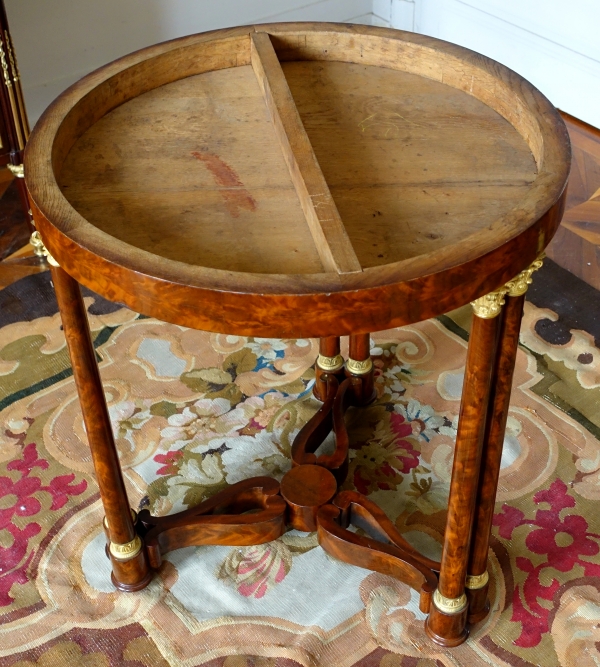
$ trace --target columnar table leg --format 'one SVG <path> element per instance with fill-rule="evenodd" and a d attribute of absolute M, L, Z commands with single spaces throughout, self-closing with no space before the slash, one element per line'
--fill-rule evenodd
<path fill-rule="evenodd" d="M 346 363 L 346 375 L 349 377 L 356 377 L 361 379 L 362 383 L 352 386 L 355 393 L 354 405 L 365 405 L 371 401 L 374 397 L 374 382 L 373 365 L 370 355 L 370 334 L 352 334 L 349 338 L 349 357 Z"/>
<path fill-rule="evenodd" d="M 426 622 L 426 631 L 433 640 L 446 647 L 456 646 L 466 639 L 468 632 L 466 625 L 468 605 L 465 590 L 469 546 L 474 517 L 482 447 L 493 371 L 496 354 L 500 321 L 498 317 L 506 290 L 492 293 L 473 302 L 474 314 L 468 349 L 457 437 L 450 489 L 449 503 L 438 587 L 433 596 L 430 614 Z"/>
<path fill-rule="evenodd" d="M 125 488 L 106 403 L 92 342 L 86 312 L 78 283 L 58 266 L 51 266 L 52 276 L 70 356 L 97 479 L 106 516 L 106 521 L 110 538 L 109 552 L 113 570 L 112 579 L 116 587 L 125 591 L 139 590 L 148 584 L 151 577 L 142 540 L 136 533 Z"/>
<path fill-rule="evenodd" d="M 323 374 L 330 374 L 339 375 L 344 366 L 344 360 L 340 353 L 340 337 L 325 337 L 320 339 L 319 355 L 315 367 L 316 378 L 313 392 L 316 398 L 324 402 L 327 394 L 327 384 L 322 379 Z M 340 379 L 343 379 L 343 375 Z"/>
<path fill-rule="evenodd" d="M 487 568 L 489 543 L 499 476 L 505 430 L 508 413 L 512 382 L 518 345 L 520 327 L 526 291 L 531 279 L 531 274 L 541 266 L 541 259 L 535 261 L 529 268 L 507 284 L 508 294 L 502 317 L 498 353 L 496 361 L 485 436 L 477 501 L 477 509 L 473 529 L 473 535 L 466 583 L 469 605 L 468 620 L 469 624 L 480 622 L 489 612 L 488 592 L 489 584 L 489 577 Z"/>

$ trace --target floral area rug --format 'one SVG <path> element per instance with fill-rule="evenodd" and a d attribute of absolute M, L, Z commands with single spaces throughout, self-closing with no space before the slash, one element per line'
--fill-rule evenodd
<path fill-rule="evenodd" d="M 148 588 L 136 594 L 117 593 L 111 586 L 101 524 L 103 515 L 59 318 L 48 274 L 31 275 L 0 293 L 0 667 L 298 667 L 477 667 L 485 665 L 597 667 L 600 662 L 600 416 L 600 353 L 594 341 L 600 337 L 598 294 L 550 262 L 536 277 L 525 312 L 508 423 L 490 555 L 491 613 L 460 647 L 445 651 L 426 638 L 415 592 L 392 578 L 337 562 L 318 547 L 315 535 L 291 531 L 271 544 L 245 548 L 203 547 L 172 551 Z M 318 406 L 311 393 L 317 344 L 314 340 L 273 340 L 204 333 L 145 318 L 85 291 L 84 295 L 131 503 L 161 515 L 188 508 L 239 480 L 262 474 L 280 478 L 290 468 L 290 443 Z M 408 540 L 432 558 L 440 555 L 469 325 L 468 308 L 440 318 L 372 335 L 378 400 L 369 407 L 348 413 L 351 436 L 350 472 L 345 488 L 356 489 L 378 502 Z"/>

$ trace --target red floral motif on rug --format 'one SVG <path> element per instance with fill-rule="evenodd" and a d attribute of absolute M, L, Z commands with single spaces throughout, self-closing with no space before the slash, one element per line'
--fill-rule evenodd
<path fill-rule="evenodd" d="M 58 316 L 45 315 L 0 327 L 0 522 L 0 667 L 75 667 L 81 665 L 124 667 L 314 667 L 488 667 L 492 665 L 595 667 L 600 636 L 600 444 L 593 409 L 600 399 L 597 350 L 588 336 L 576 334 L 567 345 L 550 345 L 540 337 L 538 323 L 554 314 L 527 304 L 508 421 L 489 564 L 491 613 L 462 646 L 447 651 L 433 644 L 425 634 L 417 597 L 407 586 L 388 577 L 340 563 L 319 549 L 315 535 L 291 531 L 272 543 L 253 547 L 199 547 L 171 552 L 147 590 L 131 595 L 116 592 L 111 584 L 102 525 L 102 510 Z M 311 394 L 317 341 L 255 339 L 192 331 L 146 318 L 85 296 L 130 503 L 163 515 L 189 507 L 238 480 L 261 474 L 280 478 L 289 469 L 291 441 L 318 407 Z M 346 415 L 351 435 L 350 471 L 345 488 L 355 488 L 376 500 L 407 539 L 428 556 L 438 558 L 443 533 L 466 346 L 465 317 L 457 312 L 453 320 L 431 321 L 374 335 L 372 354 L 376 371 L 376 402 Z"/>
<path fill-rule="evenodd" d="M 534 647 L 539 644 L 543 633 L 549 632 L 550 609 L 540 604 L 540 600 L 552 600 L 562 584 L 553 577 L 546 585 L 542 581 L 547 572 L 551 575 L 552 571 L 569 572 L 579 565 L 585 576 L 600 577 L 600 562 L 589 561 L 600 553 L 600 534 L 588 532 L 588 523 L 583 516 L 562 512 L 570 508 L 574 508 L 576 504 L 575 498 L 567 493 L 567 485 L 558 478 L 547 489 L 537 492 L 532 499 L 536 505 L 549 506 L 549 509 L 537 509 L 534 519 L 528 519 L 522 511 L 509 505 L 503 506 L 502 511 L 495 516 L 494 525 L 499 527 L 499 535 L 506 540 L 512 539 L 515 529 L 521 526 L 533 527 L 525 539 L 525 544 L 532 553 L 545 557 L 545 561 L 535 565 L 527 556 L 517 556 L 516 561 L 517 568 L 528 574 L 523 584 L 514 590 L 512 620 L 522 623 L 522 631 L 515 644 L 522 647 Z"/>
<path fill-rule="evenodd" d="M 13 544 L 9 547 L 0 546 L 0 608 L 10 605 L 14 600 L 10 593 L 13 584 L 25 584 L 28 580 L 27 570 L 34 555 L 34 550 L 29 548 L 30 539 L 39 534 L 42 528 L 38 522 L 28 520 L 42 511 L 41 499 L 46 493 L 52 501 L 46 511 L 51 512 L 62 509 L 70 497 L 80 495 L 88 487 L 85 480 L 75 483 L 75 474 L 62 475 L 52 478 L 48 485 L 43 485 L 39 477 L 35 476 L 35 468 L 46 470 L 49 466 L 48 460 L 39 457 L 35 443 L 31 443 L 23 448 L 22 458 L 10 461 L 5 469 L 14 476 L 0 476 L 0 530 L 4 530 L 13 537 Z M 26 518 L 24 522 L 17 519 Z"/>

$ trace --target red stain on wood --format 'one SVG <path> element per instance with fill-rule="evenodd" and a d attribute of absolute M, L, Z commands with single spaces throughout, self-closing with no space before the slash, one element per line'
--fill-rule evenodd
<path fill-rule="evenodd" d="M 245 188 L 238 175 L 229 165 L 216 155 L 208 152 L 195 152 L 191 152 L 192 156 L 204 163 L 210 171 L 217 185 L 222 187 L 221 194 L 229 213 L 234 217 L 239 217 L 240 209 L 244 209 L 254 211 L 257 207 L 257 202 Z"/>

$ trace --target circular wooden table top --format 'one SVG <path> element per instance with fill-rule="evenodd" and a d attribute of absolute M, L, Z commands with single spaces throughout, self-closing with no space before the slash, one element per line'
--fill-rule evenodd
<path fill-rule="evenodd" d="M 563 122 L 549 101 L 516 73 L 472 51 L 421 35 L 365 26 L 299 23 L 263 25 L 215 31 L 160 44 L 115 61 L 72 86 L 49 107 L 33 131 L 25 156 L 25 173 L 37 226 L 52 256 L 79 282 L 144 314 L 194 328 L 247 335 L 289 337 L 339 335 L 379 330 L 439 315 L 499 287 L 529 265 L 549 242 L 561 219 L 571 149 Z"/>

